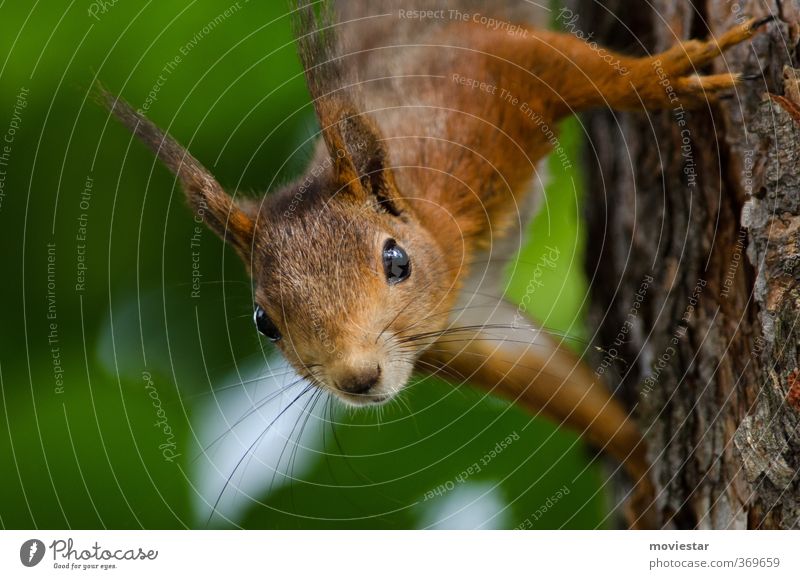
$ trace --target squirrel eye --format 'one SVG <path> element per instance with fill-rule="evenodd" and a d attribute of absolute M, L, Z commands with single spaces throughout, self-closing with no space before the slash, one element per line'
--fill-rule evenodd
<path fill-rule="evenodd" d="M 259 332 L 273 342 L 276 342 L 282 338 L 281 334 L 275 325 L 260 306 L 256 305 L 254 313 L 254 321 Z"/>
<path fill-rule="evenodd" d="M 395 239 L 388 239 L 384 245 L 383 252 L 383 262 L 385 274 L 388 282 L 392 285 L 402 282 L 410 276 L 411 270 L 410 258 L 404 249 L 397 245 Z"/>

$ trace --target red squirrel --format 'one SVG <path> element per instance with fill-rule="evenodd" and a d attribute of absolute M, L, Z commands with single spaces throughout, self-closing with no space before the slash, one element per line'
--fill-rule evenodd
<path fill-rule="evenodd" d="M 467 6 L 468 0 L 459 0 L 440 10 L 410 10 L 410 2 L 324 2 L 321 11 L 299 5 L 293 10 L 300 55 L 320 126 L 320 139 L 305 175 L 260 199 L 234 198 L 180 145 L 124 101 L 102 90 L 102 99 L 121 122 L 154 151 L 179 179 L 194 212 L 239 254 L 254 282 L 254 319 L 257 330 L 273 342 L 303 378 L 354 406 L 386 403 L 405 387 L 413 373 L 436 374 L 478 386 L 570 427 L 624 465 L 636 488 L 629 510 L 632 526 L 646 526 L 654 498 L 644 440 L 625 408 L 579 358 L 531 320 L 520 323 L 518 307 L 502 299 L 502 268 L 518 249 L 537 195 L 537 163 L 551 152 L 555 128 L 561 119 L 593 107 L 658 110 L 673 107 L 676 99 L 686 107 L 704 104 L 741 81 L 739 73 L 703 75 L 697 72 L 727 49 L 751 37 L 771 19 L 750 20 L 709 41 L 690 40 L 654 56 L 630 57 L 604 49 L 571 34 L 553 32 L 498 18 L 469 18 L 452 5 Z"/>

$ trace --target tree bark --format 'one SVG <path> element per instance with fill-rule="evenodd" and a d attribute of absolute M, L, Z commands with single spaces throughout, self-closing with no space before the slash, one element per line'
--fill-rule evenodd
<path fill-rule="evenodd" d="M 631 404 L 647 438 L 661 524 L 666 528 L 800 528 L 800 347 L 800 79 L 800 70 L 795 78 L 800 10 L 796 2 L 713 0 L 695 2 L 667 0 L 631 4 L 630 0 L 569 0 L 583 31 L 601 43 L 626 52 L 657 53 L 684 39 L 716 35 L 751 16 L 778 15 L 778 20 L 750 42 L 732 49 L 713 66 L 715 72 L 736 71 L 764 76 L 747 82 L 729 99 L 699 111 L 675 109 L 656 113 L 592 113 L 582 118 L 587 131 L 587 221 L 589 244 L 586 261 L 591 288 L 589 322 L 599 351 L 594 366 Z"/>

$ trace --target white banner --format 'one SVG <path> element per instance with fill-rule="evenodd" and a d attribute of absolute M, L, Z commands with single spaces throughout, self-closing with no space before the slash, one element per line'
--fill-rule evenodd
<path fill-rule="evenodd" d="M 91 577 L 137 578 L 210 576 L 228 579 L 234 574 L 244 577 L 256 571 L 259 577 L 283 576 L 316 577 L 327 579 L 368 577 L 409 579 L 409 572 L 424 577 L 574 577 L 581 573 L 594 578 L 599 572 L 616 578 L 667 577 L 753 577 L 800 577 L 800 533 L 790 531 L 770 532 L 700 531 L 689 532 L 561 531 L 501 531 L 403 532 L 345 531 L 328 532 L 220 531 L 7 531 L 0 533 L 0 578 Z"/>

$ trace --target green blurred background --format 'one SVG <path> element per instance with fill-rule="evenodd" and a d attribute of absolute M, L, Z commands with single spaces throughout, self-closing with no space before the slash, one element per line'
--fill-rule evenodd
<path fill-rule="evenodd" d="M 429 379 L 412 387 L 400 403 L 378 412 L 354 412 L 320 402 L 299 444 L 285 438 L 297 438 L 308 414 L 298 413 L 277 437 L 265 438 L 257 449 L 273 458 L 244 461 L 233 476 L 229 491 L 247 487 L 248 495 L 226 493 L 224 516 L 207 520 L 221 481 L 279 407 L 252 414 L 248 433 L 227 437 L 208 454 L 223 461 L 216 472 L 201 448 L 226 431 L 223 410 L 230 425 L 271 388 L 252 378 L 274 372 L 276 359 L 254 330 L 249 282 L 235 255 L 208 232 L 193 240 L 195 224 L 170 174 L 87 96 L 95 77 L 167 128 L 231 190 L 262 192 L 300 171 L 308 152 L 293 153 L 316 128 L 282 2 L 229 1 L 92 3 L 63 1 L 0 3 L 0 138 L 10 137 L 1 176 L 0 235 L 4 279 L 0 287 L 0 526 L 7 528 L 193 528 L 200 527 L 293 528 L 513 528 L 526 522 L 533 528 L 591 528 L 608 525 L 604 472 L 577 438 L 478 392 Z M 546 326 L 580 336 L 585 283 L 580 273 L 582 237 L 579 227 L 577 154 L 581 137 L 580 124 L 570 120 L 561 135 L 574 169 L 551 163 L 552 182 L 532 239 L 514 267 L 508 295 L 520 300 L 545 246 L 558 247 L 562 256 L 554 269 L 546 268 L 530 309 Z M 509 435 L 519 438 L 461 483 L 457 477 Z M 193 263 L 202 275 L 199 296 L 193 296 Z M 270 464 L 285 446 L 275 475 Z"/>

